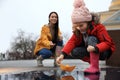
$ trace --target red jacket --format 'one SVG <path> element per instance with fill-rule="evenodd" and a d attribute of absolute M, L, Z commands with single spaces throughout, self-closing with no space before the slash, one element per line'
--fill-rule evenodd
<path fill-rule="evenodd" d="M 92 30 L 88 29 L 87 33 L 89 34 L 87 35 L 91 35 L 96 37 L 99 41 L 99 42 L 96 46 L 99 50 L 99 52 L 103 52 L 109 49 L 111 49 L 112 52 L 116 51 L 115 50 L 115 45 L 112 40 L 110 36 L 109 37 L 108 33 L 105 28 L 102 24 L 97 24 L 96 26 L 93 22 L 92 24 L 93 28 Z M 75 36 L 77 35 L 73 34 L 72 36 L 62 50 L 64 52 L 67 54 L 68 54 L 76 47 L 82 43 L 82 34 L 80 35 L 80 39 L 77 39 L 79 38 Z"/>

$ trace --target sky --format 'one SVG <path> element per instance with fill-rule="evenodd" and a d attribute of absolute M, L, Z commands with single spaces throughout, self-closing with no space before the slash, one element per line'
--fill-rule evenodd
<path fill-rule="evenodd" d="M 61 32 L 68 33 L 68 34 L 72 32 L 71 21 L 71 14 L 73 10 L 73 1 L 75 0 L 0 0 L 0 52 L 6 52 L 6 50 L 9 50 L 10 46 L 10 44 L 13 39 L 17 34 L 17 30 L 20 29 L 21 29 L 27 33 L 33 33 L 35 35 L 39 35 L 41 30 L 41 28 L 43 25 L 48 23 L 48 16 L 50 12 L 55 11 L 58 13 L 59 17 L 59 25 Z M 112 0 L 84 0 L 87 8 L 92 12 L 99 12 L 108 10 Z"/>

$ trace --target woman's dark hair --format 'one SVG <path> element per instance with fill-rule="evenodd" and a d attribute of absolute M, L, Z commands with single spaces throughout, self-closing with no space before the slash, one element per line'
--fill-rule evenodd
<path fill-rule="evenodd" d="M 57 12 L 51 12 L 49 15 L 49 19 L 50 17 L 53 13 L 55 13 L 57 16 L 57 22 L 55 24 L 54 30 L 55 34 L 54 32 L 54 37 L 55 37 L 53 41 L 55 43 L 57 43 L 58 37 L 58 31 L 59 27 L 58 29 L 59 25 L 59 17 L 57 13 Z M 49 22 L 50 22 L 50 21 L 49 20 Z"/>

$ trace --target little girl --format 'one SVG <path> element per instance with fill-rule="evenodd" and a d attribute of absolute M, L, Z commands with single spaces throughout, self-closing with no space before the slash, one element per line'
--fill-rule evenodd
<path fill-rule="evenodd" d="M 74 9 L 72 15 L 73 30 L 73 34 L 71 38 L 69 39 L 67 43 L 62 50 L 62 53 L 57 59 L 56 61 L 59 65 L 63 59 L 67 56 L 70 55 L 74 58 L 80 59 L 82 60 L 90 63 L 90 67 L 85 70 L 84 72 L 87 73 L 99 73 L 99 59 L 101 60 L 105 60 L 109 58 L 114 51 L 115 50 L 115 46 L 112 40 L 108 34 L 104 26 L 99 22 L 99 18 L 94 14 L 91 14 L 87 8 L 85 6 L 85 2 L 84 4 L 83 0 L 75 0 L 74 5 Z"/>

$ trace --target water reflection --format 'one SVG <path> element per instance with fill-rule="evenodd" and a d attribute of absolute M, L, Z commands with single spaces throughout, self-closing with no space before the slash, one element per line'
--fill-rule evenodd
<path fill-rule="evenodd" d="M 43 71 L 39 72 L 39 75 L 38 73 L 34 75 L 33 80 L 57 80 L 56 73 L 55 71 L 51 70 L 49 71 Z"/>
<path fill-rule="evenodd" d="M 80 71 L 75 71 L 71 73 L 65 72 L 61 74 L 61 78 L 59 79 L 64 80 L 99 80 L 99 76 L 101 75 L 97 74 L 85 75 L 84 74 L 84 73 Z"/>
<path fill-rule="evenodd" d="M 70 73 L 71 72 L 65 72 L 58 70 L 54 70 L 38 71 L 26 72 L 18 74 L 6 74 L 0 75 L 0 80 L 119 80 L 120 78 L 120 69 L 118 68 L 108 68 L 106 69 L 102 69 L 101 73 L 99 74 L 101 75 L 83 75 L 85 74 L 81 71 L 79 71 L 77 70 Z"/>
<path fill-rule="evenodd" d="M 120 68 L 106 68 L 106 74 L 108 75 L 105 75 L 105 80 L 120 80 Z"/>
<path fill-rule="evenodd" d="M 84 77 L 88 80 L 99 80 L 99 77 L 101 76 L 97 75 L 87 75 Z"/>

